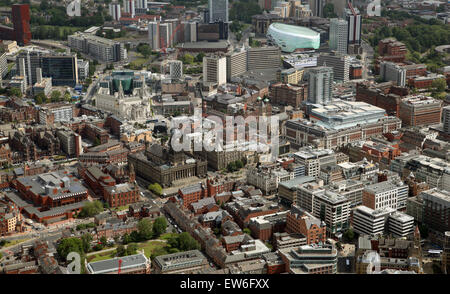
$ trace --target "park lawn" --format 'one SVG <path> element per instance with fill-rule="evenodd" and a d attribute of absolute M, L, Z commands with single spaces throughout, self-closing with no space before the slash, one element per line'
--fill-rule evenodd
<path fill-rule="evenodd" d="M 140 66 L 144 64 L 144 63 L 148 61 L 148 58 L 140 57 L 135 60 L 130 63 L 132 63 L 136 65 L 136 66 Z"/>
<path fill-rule="evenodd" d="M 165 242 L 157 241 L 149 241 L 142 243 L 138 243 L 139 250 L 144 250 L 144 253 L 147 258 L 150 258 L 151 255 L 156 249 L 163 248 L 167 245 L 166 244 Z"/>
<path fill-rule="evenodd" d="M 116 250 L 112 250 L 114 251 L 110 251 L 102 253 L 92 255 L 87 258 L 88 260 L 88 262 L 95 262 L 110 259 L 112 259 L 115 254 L 116 254 Z"/>
<path fill-rule="evenodd" d="M 162 234 L 158 239 L 165 240 L 167 240 L 178 235 L 178 233 L 164 233 L 166 234 Z"/>
<path fill-rule="evenodd" d="M 23 239 L 19 239 L 11 241 L 7 241 L 4 245 L 3 247 L 5 248 L 13 246 L 24 242 L 31 239 L 32 238 L 25 238 Z"/>

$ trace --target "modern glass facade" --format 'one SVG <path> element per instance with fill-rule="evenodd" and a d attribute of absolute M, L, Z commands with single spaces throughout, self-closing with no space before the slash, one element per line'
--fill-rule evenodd
<path fill-rule="evenodd" d="M 78 82 L 78 75 L 77 56 L 43 56 L 42 59 L 42 75 L 45 77 L 52 77 L 52 84 L 55 86 L 69 86 L 74 87 Z"/>
<path fill-rule="evenodd" d="M 293 52 L 297 49 L 318 49 L 320 45 L 320 34 L 310 29 L 300 26 L 288 25 L 280 23 L 274 23 L 269 26 L 267 34 L 267 38 L 273 42 L 280 47 L 283 52 Z"/>

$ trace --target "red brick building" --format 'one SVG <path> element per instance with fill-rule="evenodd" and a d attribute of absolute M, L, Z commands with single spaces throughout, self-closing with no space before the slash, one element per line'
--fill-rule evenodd
<path fill-rule="evenodd" d="M 21 46 L 28 45 L 31 41 L 30 18 L 30 9 L 29 4 L 12 4 L 12 18 L 13 28 L 8 27 L 4 26 L 0 26 L 0 39 L 7 40 L 14 40 Z"/>
<path fill-rule="evenodd" d="M 406 88 L 394 86 L 389 82 L 385 83 L 374 85 L 366 83 L 358 83 L 356 89 L 356 101 L 362 101 L 381 108 L 386 110 L 387 114 L 390 115 L 397 116 L 398 118 L 401 98 L 409 94 L 409 90 Z"/>
<path fill-rule="evenodd" d="M 201 199 L 208 197 L 207 189 L 205 188 L 203 184 L 199 183 L 197 184 L 196 184 L 179 189 L 178 194 L 182 201 L 182 204 L 184 208 L 191 208 L 191 204 L 195 202 L 197 202 Z"/>
<path fill-rule="evenodd" d="M 270 100 L 272 104 L 286 105 L 290 105 L 298 109 L 301 105 L 301 103 L 307 99 L 308 92 L 307 85 L 303 85 L 295 86 L 288 84 L 281 83 L 277 83 L 270 86 Z"/>
<path fill-rule="evenodd" d="M 301 234 L 305 236 L 307 240 L 307 244 L 313 244 L 326 241 L 326 224 L 319 219 L 311 215 L 311 214 L 295 205 L 292 205 L 291 210 L 287 213 L 286 226 L 286 232 L 293 234 Z"/>

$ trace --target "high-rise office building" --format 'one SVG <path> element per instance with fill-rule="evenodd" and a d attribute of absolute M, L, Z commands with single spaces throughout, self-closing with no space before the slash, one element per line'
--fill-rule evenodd
<path fill-rule="evenodd" d="M 171 35 L 172 29 L 172 23 L 161 23 L 159 26 L 160 46 L 162 48 L 167 48 L 172 46 L 172 33 Z"/>
<path fill-rule="evenodd" d="M 53 55 L 43 56 L 41 61 L 42 71 L 42 75 L 45 77 L 52 77 L 52 84 L 55 86 L 68 86 L 75 87 L 76 84 L 78 84 L 78 66 L 77 57 L 74 53 L 74 55 Z"/>
<path fill-rule="evenodd" d="M 212 23 L 221 21 L 227 23 L 229 22 L 229 13 L 228 0 L 209 0 L 208 4 L 209 12 L 209 22 Z"/>
<path fill-rule="evenodd" d="M 320 66 L 318 67 L 312 68 L 309 70 L 308 85 L 309 96 L 308 97 L 308 102 L 315 104 L 325 104 L 331 101 L 332 97 L 332 82 L 334 78 L 333 68 L 326 66 Z"/>
<path fill-rule="evenodd" d="M 225 84 L 226 82 L 227 67 L 226 56 L 218 54 L 220 55 L 211 55 L 203 57 L 203 82 L 209 82 L 216 83 L 219 85 Z"/>
<path fill-rule="evenodd" d="M 111 16 L 113 20 L 118 21 L 121 17 L 121 7 L 119 3 L 110 3 L 109 6 L 109 13 Z"/>
<path fill-rule="evenodd" d="M 321 54 L 317 59 L 317 65 L 320 66 L 325 66 L 323 65 L 329 66 L 333 68 L 334 76 L 334 80 L 348 82 L 349 80 L 350 57 L 348 55 L 340 54 L 335 52 L 331 54 Z"/>
<path fill-rule="evenodd" d="M 315 16 L 322 17 L 323 13 L 323 8 L 325 5 L 326 0 L 309 0 L 308 3 L 313 16 Z"/>
<path fill-rule="evenodd" d="M 182 42 L 197 42 L 197 22 L 188 22 L 184 21 L 186 22 L 181 22 L 182 32 L 184 35 L 181 37 L 183 38 Z"/>
<path fill-rule="evenodd" d="M 340 19 L 334 18 L 330 20 L 329 43 L 329 45 L 330 49 L 345 54 L 347 53 L 348 40 L 348 22 L 343 19 Z"/>
<path fill-rule="evenodd" d="M 135 16 L 135 1 L 133 0 L 123 0 L 123 4 L 124 12 L 130 15 L 130 17 L 134 18 Z"/>
<path fill-rule="evenodd" d="M 147 9 L 148 7 L 148 1 L 146 0 L 136 0 L 136 8 L 143 9 Z"/>
<path fill-rule="evenodd" d="M 446 134 L 450 134 L 450 106 L 446 106 L 442 108 L 443 114 L 442 112 L 443 119 L 443 129 Z"/>
<path fill-rule="evenodd" d="M 361 44 L 361 14 L 360 14 L 358 9 L 356 8 L 351 7 L 351 9 L 345 9 L 345 14 L 348 25 L 348 44 L 357 44 L 357 45 Z"/>
<path fill-rule="evenodd" d="M 19 45 L 23 46 L 29 44 L 31 40 L 30 19 L 30 9 L 29 4 L 13 4 L 12 7 L 12 18 L 13 28 L 5 26 L 0 26 L 0 40 L 15 40 Z"/>
<path fill-rule="evenodd" d="M 160 41 L 159 26 L 159 22 L 149 22 L 148 24 L 149 44 L 151 48 L 151 49 L 156 50 L 160 49 Z"/>
<path fill-rule="evenodd" d="M 24 50 L 17 55 L 16 62 L 16 67 L 19 71 L 19 75 L 25 78 L 28 85 L 34 85 L 37 81 L 36 72 L 36 68 L 42 68 L 41 63 L 41 57 L 44 55 L 50 53 L 47 51 L 35 49 L 30 50 Z"/>
<path fill-rule="evenodd" d="M 19 45 L 27 45 L 31 41 L 30 18 L 30 8 L 28 4 L 14 4 L 12 7 L 12 20 L 16 37 L 16 40 Z"/>

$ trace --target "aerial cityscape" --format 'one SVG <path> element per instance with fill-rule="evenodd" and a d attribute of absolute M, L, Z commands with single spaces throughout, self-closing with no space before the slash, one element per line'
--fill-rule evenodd
<path fill-rule="evenodd" d="M 189 278 L 204 275 L 275 274 L 450 274 L 450 0 L 158 0 L 0 0 L 0 277 L 5 274 L 190 274 L 176 287 L 214 289 L 214 282 L 197 283 Z M 269 288 L 268 280 L 225 280 L 224 288 Z"/>

